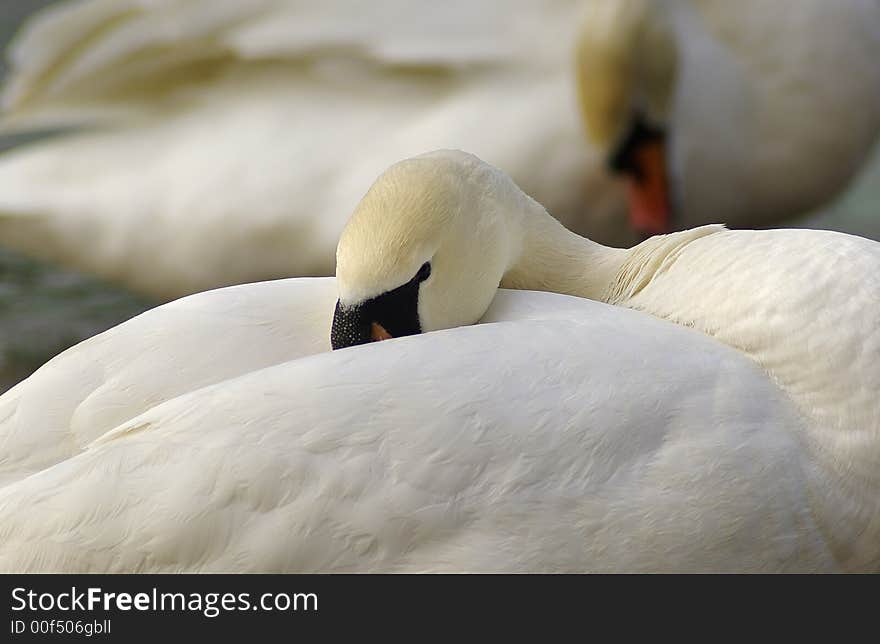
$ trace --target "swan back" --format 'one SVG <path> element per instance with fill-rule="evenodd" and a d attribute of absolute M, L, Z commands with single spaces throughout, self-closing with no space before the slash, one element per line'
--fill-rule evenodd
<path fill-rule="evenodd" d="M 501 291 L 498 305 L 531 314 L 561 307 L 554 319 L 493 322 L 320 354 L 262 369 L 171 399 L 116 427 L 76 456 L 0 490 L 0 568 L 5 570 L 220 571 L 487 571 L 836 570 L 816 526 L 803 491 L 804 465 L 796 436 L 800 420 L 788 400 L 750 360 L 706 337 L 633 311 L 558 295 Z"/>
<path fill-rule="evenodd" d="M 78 453 L 104 432 L 161 402 L 196 389 L 273 364 L 329 350 L 328 330 L 336 296 L 336 284 L 332 278 L 312 279 L 303 278 L 225 288 L 191 296 L 151 310 L 63 352 L 0 397 L 0 484 L 18 480 Z"/>
<path fill-rule="evenodd" d="M 880 243 L 836 232 L 799 230 L 721 231 L 695 239 L 655 263 L 648 279 L 631 280 L 629 290 L 616 297 L 615 302 L 702 331 L 749 356 L 764 369 L 795 404 L 806 423 L 802 442 L 811 451 L 817 464 L 812 493 L 828 522 L 822 525 L 837 545 L 839 556 L 855 568 L 880 566 L 880 507 L 880 410 L 875 393 L 880 390 Z M 645 259 L 636 257 L 633 264 L 626 265 L 621 273 L 636 272 Z"/>

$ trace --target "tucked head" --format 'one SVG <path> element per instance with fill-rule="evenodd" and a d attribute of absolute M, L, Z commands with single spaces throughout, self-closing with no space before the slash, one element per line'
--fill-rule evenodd
<path fill-rule="evenodd" d="M 668 232 L 671 222 L 665 144 L 666 130 L 677 70 L 677 47 L 666 16 L 651 0 L 594 0 L 589 5 L 577 52 L 577 78 L 582 115 L 591 141 L 604 151 L 610 168 L 626 178 L 629 191 L 631 222 L 634 228 L 648 234 Z"/>
<path fill-rule="evenodd" d="M 471 154 L 443 150 L 408 159 L 393 165 L 377 179 L 355 210 L 341 236 L 337 249 L 337 280 L 339 295 L 330 338 L 334 349 L 377 340 L 475 323 L 485 313 L 509 264 L 516 245 L 515 233 L 499 210 L 508 207 L 516 209 L 516 200 L 526 198 L 508 177 Z"/>

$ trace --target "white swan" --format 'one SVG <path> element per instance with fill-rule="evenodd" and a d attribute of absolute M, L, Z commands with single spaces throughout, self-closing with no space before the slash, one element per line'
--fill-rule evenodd
<path fill-rule="evenodd" d="M 9 247 L 124 283 L 138 291 L 164 299 L 223 285 L 276 277 L 333 274 L 335 245 L 346 219 L 374 178 L 392 162 L 440 146 L 473 150 L 506 170 L 573 228 L 628 242 L 621 189 L 585 143 L 575 97 L 573 56 L 581 6 L 576 1 L 460 2 L 444 3 L 386 0 L 369 6 L 338 0 L 317 5 L 295 1 L 180 0 L 158 3 L 129 0 L 111 3 L 93 0 L 66 4 L 40 14 L 20 36 L 11 53 L 11 73 L 3 94 L 3 124 L 7 130 L 84 123 L 88 131 L 17 149 L 0 159 L 0 240 Z"/>
<path fill-rule="evenodd" d="M 806 424 L 798 436 L 813 458 L 817 478 L 810 487 L 813 511 L 846 566 L 876 568 L 880 561 L 880 406 L 876 394 L 880 386 L 880 243 L 835 232 L 803 230 L 729 231 L 714 225 L 650 239 L 630 250 L 607 248 L 569 232 L 503 174 L 469 154 L 442 150 L 396 164 L 381 177 L 362 200 L 340 239 L 337 260 L 340 297 L 334 322 L 334 347 L 386 336 L 474 323 L 488 304 L 497 285 L 572 294 L 641 310 L 702 332 L 734 348 L 760 365 L 798 409 Z"/>
<path fill-rule="evenodd" d="M 374 176 L 395 160 L 435 147 L 468 148 L 506 171 L 573 230 L 619 246 L 633 240 L 623 222 L 621 188 L 606 177 L 594 151 L 585 147 L 574 94 L 573 46 L 583 25 L 581 83 L 586 125 L 600 147 L 617 150 L 638 111 L 667 129 L 676 218 L 657 224 L 664 188 L 656 175 L 649 191 L 634 191 L 634 223 L 642 228 L 689 227 L 711 220 L 738 226 L 764 225 L 820 205 L 839 191 L 859 167 L 876 135 L 880 113 L 880 72 L 874 62 L 880 31 L 880 14 L 872 0 L 805 0 L 783 10 L 766 0 L 731 3 L 696 0 L 663 3 L 660 20 L 646 0 L 448 3 L 372 2 L 370 13 L 343 0 L 305 8 L 295 0 L 247 2 L 198 0 L 101 2 L 94 0 L 52 8 L 25 30 L 12 52 L 12 74 L 3 95 L 5 129 L 85 123 L 102 127 L 21 150 L 0 159 L 0 238 L 9 247 L 112 279 L 154 296 L 168 298 L 216 286 L 271 277 L 332 274 L 335 243 L 346 217 Z M 629 151 L 659 161 L 657 150 Z"/>
<path fill-rule="evenodd" d="M 226 289 L 162 307 L 63 354 L 0 399 L 7 484 L 0 491 L 0 568 L 12 570 L 874 570 L 880 568 L 878 452 L 879 243 L 836 233 L 811 231 L 735 231 L 713 226 L 651 239 L 631 250 L 609 249 L 569 233 L 502 173 L 463 152 L 437 152 L 396 164 L 379 179 L 358 207 L 339 244 L 339 280 L 295 280 Z M 338 287 L 333 343 L 355 344 L 380 328 L 386 336 L 472 323 L 493 322 L 316 355 L 326 345 L 330 308 Z M 54 427 L 67 445 L 39 462 L 12 454 L 22 443 L 7 438 Z M 511 286 L 567 291 L 639 308 L 695 329 L 680 328 L 637 311 L 548 293 L 498 291 L 498 281 Z M 280 333 L 291 313 L 276 303 L 286 288 L 302 296 L 295 306 L 305 321 L 292 333 Z M 39 407 L 50 392 L 67 399 L 59 407 Z M 277 304 L 259 311 L 260 291 Z M 232 320 L 212 334 L 209 320 Z M 92 365 L 90 380 L 78 378 L 83 365 Z M 177 377 L 173 365 L 193 365 Z M 214 338 L 225 340 L 212 356 Z"/>
<path fill-rule="evenodd" d="M 630 179 L 630 199 L 634 222 L 650 233 L 705 224 L 707 215 L 736 227 L 766 226 L 822 206 L 841 191 L 862 166 L 880 133 L 880 68 L 875 61 L 880 45 L 880 4 L 874 0 L 805 0 L 786 4 L 765 0 L 598 0 L 588 4 L 578 57 L 581 105 L 590 137 Z"/>

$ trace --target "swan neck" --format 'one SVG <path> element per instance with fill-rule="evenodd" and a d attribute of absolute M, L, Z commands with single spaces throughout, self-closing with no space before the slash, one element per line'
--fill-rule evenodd
<path fill-rule="evenodd" d="M 617 276 L 627 257 L 628 250 L 607 247 L 580 236 L 568 230 L 533 200 L 521 220 L 521 237 L 518 251 L 503 277 L 501 287 L 509 288 L 556 292 L 605 302 Z"/>

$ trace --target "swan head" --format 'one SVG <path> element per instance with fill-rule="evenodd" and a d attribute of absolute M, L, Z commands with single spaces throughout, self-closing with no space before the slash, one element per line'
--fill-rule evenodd
<path fill-rule="evenodd" d="M 485 313 L 516 250 L 515 228 L 504 215 L 505 208 L 517 211 L 517 201 L 526 197 L 508 176 L 468 153 L 445 150 L 425 154 L 394 164 L 377 179 L 356 208 L 341 235 L 337 250 L 337 281 L 339 296 L 332 324 L 331 343 L 334 349 L 384 339 L 476 323 Z"/>
<path fill-rule="evenodd" d="M 677 70 L 677 46 L 667 19 L 651 0 L 595 0 L 590 3 L 578 43 L 576 61 L 579 103 L 589 139 L 604 153 L 610 169 L 626 179 L 629 196 L 630 224 L 639 232 L 652 234 L 669 232 L 671 223 L 671 203 L 668 186 L 666 155 L 666 126 L 671 110 Z"/>

